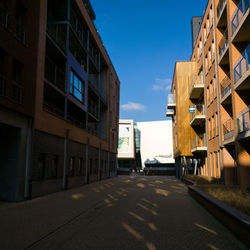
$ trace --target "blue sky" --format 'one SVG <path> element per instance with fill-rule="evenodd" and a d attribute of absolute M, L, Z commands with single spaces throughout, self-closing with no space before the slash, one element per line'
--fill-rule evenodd
<path fill-rule="evenodd" d="M 178 1 L 162 0 L 91 0 L 96 15 L 96 19 L 95 23 L 117 72 L 121 83 L 120 96 L 120 119 L 132 119 L 135 121 L 143 121 L 166 120 L 165 111 L 167 100 L 167 95 L 170 90 L 175 62 L 180 61 L 189 60 L 192 52 L 191 25 L 191 20 L 192 16 L 203 15 L 208 0 L 182 0 Z"/>

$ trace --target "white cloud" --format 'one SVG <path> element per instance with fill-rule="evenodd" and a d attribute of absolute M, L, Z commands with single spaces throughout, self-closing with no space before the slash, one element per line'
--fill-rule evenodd
<path fill-rule="evenodd" d="M 153 85 L 152 90 L 155 91 L 167 91 L 171 89 L 171 84 L 172 82 L 170 78 L 163 79 L 157 78 L 155 78 L 155 83 Z"/>
<path fill-rule="evenodd" d="M 129 102 L 126 104 L 121 105 L 121 109 L 125 111 L 143 111 L 147 108 L 143 105 L 138 103 L 131 102 Z"/>

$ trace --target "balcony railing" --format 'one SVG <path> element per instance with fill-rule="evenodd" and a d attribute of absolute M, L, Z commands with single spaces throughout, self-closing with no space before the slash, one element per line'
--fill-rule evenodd
<path fill-rule="evenodd" d="M 204 85 L 202 77 L 195 75 L 193 79 L 192 83 L 189 88 L 189 95 L 191 99 L 193 97 L 194 99 L 197 95 L 198 98 L 198 94 L 203 90 L 197 91 L 199 93 L 194 93 L 195 91 L 195 89 L 203 89 L 204 87 Z"/>
<path fill-rule="evenodd" d="M 221 57 L 228 46 L 228 29 L 226 29 L 224 33 L 222 38 L 221 39 L 219 43 L 219 53 L 220 59 Z"/>
<path fill-rule="evenodd" d="M 176 99 L 175 94 L 169 94 L 167 100 L 168 105 L 175 105 L 176 103 Z"/>
<path fill-rule="evenodd" d="M 249 70 L 250 64 L 250 44 L 249 44 L 243 53 L 238 62 L 234 67 L 234 81 L 235 83 Z"/>
<path fill-rule="evenodd" d="M 17 40 L 18 40 L 23 44 L 25 45 L 26 43 L 26 31 L 24 27 L 20 24 L 16 22 L 15 25 L 15 33 L 14 33 Z"/>
<path fill-rule="evenodd" d="M 8 13 L 4 8 L 0 7 L 0 25 L 5 28 L 7 29 L 8 27 L 8 21 L 9 15 Z"/>
<path fill-rule="evenodd" d="M 219 18 L 226 3 L 226 0 L 220 0 L 217 7 L 217 17 Z"/>
<path fill-rule="evenodd" d="M 6 86 L 5 77 L 1 75 L 0 76 L 0 96 L 5 96 L 5 92 Z"/>
<path fill-rule="evenodd" d="M 86 128 L 86 124 L 85 123 L 80 121 L 77 119 L 73 117 L 68 115 L 67 118 L 67 120 L 76 126 L 84 129 Z"/>
<path fill-rule="evenodd" d="M 24 104 L 24 91 L 23 86 L 22 86 L 19 84 L 15 82 L 12 82 L 11 95 L 11 100 L 16 103 L 22 105 Z"/>
<path fill-rule="evenodd" d="M 233 137 L 234 133 L 234 130 L 233 121 L 234 120 L 230 119 L 228 120 L 223 124 L 223 128 L 224 140 L 226 140 L 232 137 Z"/>
<path fill-rule="evenodd" d="M 87 47 L 87 37 L 86 30 L 84 30 L 84 26 L 77 16 L 73 10 L 71 13 L 71 18 L 70 23 L 72 28 L 79 40 L 82 46 L 86 49 Z"/>
<path fill-rule="evenodd" d="M 248 9 L 250 6 L 250 0 L 240 0 L 240 1 L 237 6 L 237 8 L 234 14 L 231 22 L 232 30 L 232 35 L 233 35 L 238 27 L 240 22 Z"/>
<path fill-rule="evenodd" d="M 53 114 L 54 115 L 55 115 L 61 118 L 64 118 L 64 112 L 59 109 L 54 107 L 51 105 L 47 103 L 44 103 L 43 105 L 43 109 L 48 112 Z"/>
<path fill-rule="evenodd" d="M 90 99 L 89 98 L 88 105 L 88 109 L 89 113 L 90 113 L 95 117 L 98 119 L 98 104 Z"/>
<path fill-rule="evenodd" d="M 63 91 L 65 91 L 65 72 L 61 69 L 48 57 L 46 57 L 45 66 L 45 77 L 48 81 L 52 83 Z"/>
<path fill-rule="evenodd" d="M 221 83 L 221 98 L 223 98 L 231 89 L 230 79 L 229 76 L 230 74 L 228 73 L 224 78 Z"/>
<path fill-rule="evenodd" d="M 246 111 L 237 118 L 238 132 L 239 133 L 245 132 L 249 130 L 250 130 L 250 111 L 248 107 L 246 110 Z"/>
<path fill-rule="evenodd" d="M 205 115 L 205 106 L 203 105 L 196 105 L 195 112 L 191 113 L 190 121 L 191 121 L 197 116 Z"/>
<path fill-rule="evenodd" d="M 49 35 L 50 35 L 63 51 L 67 50 L 66 49 L 66 48 L 67 28 L 66 24 L 48 24 L 47 27 L 47 31 Z"/>
<path fill-rule="evenodd" d="M 193 137 L 191 141 L 191 149 L 194 149 L 198 147 L 207 147 L 206 136 L 206 134 L 203 134 L 202 137 L 198 136 Z"/>

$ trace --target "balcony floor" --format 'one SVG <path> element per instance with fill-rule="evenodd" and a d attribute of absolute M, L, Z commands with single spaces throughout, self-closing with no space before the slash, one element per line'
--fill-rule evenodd
<path fill-rule="evenodd" d="M 248 7 L 248 9 L 243 17 L 240 22 L 232 37 L 232 42 L 235 43 L 242 42 L 246 42 L 246 41 L 250 42 L 250 34 L 249 30 L 250 24 L 250 10 Z"/>
<path fill-rule="evenodd" d="M 198 126 L 205 125 L 205 119 L 206 119 L 205 115 L 196 115 L 192 120 L 190 123 L 191 126 Z"/>
<path fill-rule="evenodd" d="M 193 87 L 191 92 L 190 93 L 190 99 L 197 99 L 201 96 L 204 91 L 204 86 L 200 85 L 202 86 L 195 86 Z"/>
<path fill-rule="evenodd" d="M 207 153 L 207 147 L 203 146 L 204 147 L 196 147 L 192 149 L 191 150 L 192 153 Z"/>

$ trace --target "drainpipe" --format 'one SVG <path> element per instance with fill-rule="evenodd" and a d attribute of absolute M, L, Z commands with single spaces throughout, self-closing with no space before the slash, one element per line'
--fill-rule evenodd
<path fill-rule="evenodd" d="M 34 124 L 32 118 L 30 118 L 28 122 L 27 134 L 26 141 L 26 151 L 25 176 L 25 186 L 24 195 L 25 199 L 31 199 L 32 197 L 32 185 L 31 172 L 32 154 L 32 144 L 34 132 Z"/>
<path fill-rule="evenodd" d="M 68 187 L 68 177 L 67 172 L 69 171 L 67 171 L 68 155 L 68 150 L 69 134 L 70 130 L 68 128 L 66 131 L 66 138 L 64 140 L 64 166 L 63 181 L 63 189 L 67 189 Z"/>

